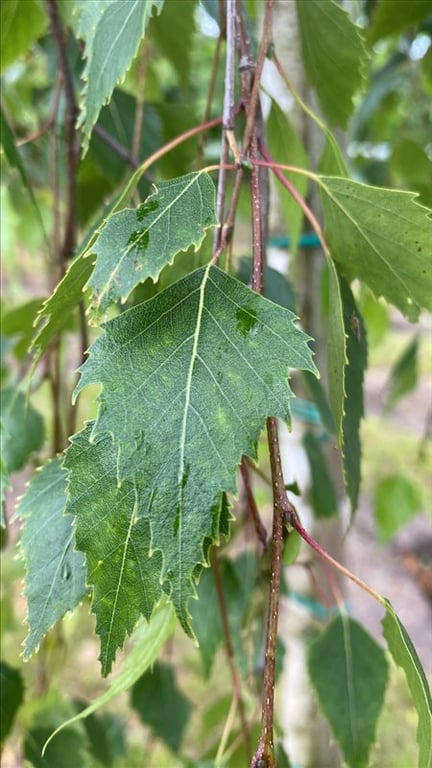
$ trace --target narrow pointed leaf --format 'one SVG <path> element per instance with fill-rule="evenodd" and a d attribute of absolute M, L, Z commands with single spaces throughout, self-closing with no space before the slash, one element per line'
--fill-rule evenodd
<path fill-rule="evenodd" d="M 429 210 L 415 202 L 414 193 L 375 188 L 350 180 L 326 176 L 320 176 L 319 181 L 324 214 L 326 234 L 332 256 L 349 281 L 357 278 L 369 286 L 377 297 L 381 296 L 394 305 L 411 321 L 417 320 L 422 309 L 432 310 L 432 223 Z"/>
<path fill-rule="evenodd" d="M 21 551 L 25 561 L 26 573 L 25 592 L 28 607 L 27 618 L 29 632 L 24 645 L 24 656 L 27 658 L 37 649 L 42 638 L 52 626 L 70 610 L 74 609 L 86 594 L 84 560 L 82 554 L 74 550 L 73 518 L 63 514 L 66 506 L 66 472 L 61 467 L 61 459 L 54 459 L 46 464 L 35 474 L 17 508 L 16 514 L 23 522 L 23 529 L 21 539 Z"/>
<path fill-rule="evenodd" d="M 34 336 L 31 347 L 34 353 L 34 367 L 45 351 L 58 333 L 65 329 L 70 321 L 73 313 L 78 305 L 83 299 L 85 285 L 93 270 L 94 260 L 81 255 L 72 261 L 66 273 L 51 295 L 45 302 L 36 319 Z"/>
<path fill-rule="evenodd" d="M 320 442 L 313 432 L 307 431 L 304 435 L 302 441 L 308 459 L 311 475 L 311 480 L 309 492 L 309 497 L 314 514 L 318 518 L 328 518 L 337 514 L 338 510 L 338 504 L 335 487 L 327 465 L 325 457 L 321 449 Z"/>
<path fill-rule="evenodd" d="M 345 368 L 348 361 L 346 350 L 346 338 L 343 314 L 343 309 L 339 277 L 335 265 L 329 257 L 327 261 L 328 273 L 328 310 L 327 319 L 328 331 L 327 338 L 328 360 L 328 375 L 329 397 L 336 429 L 337 438 L 341 443 L 343 426 L 344 408 L 344 403 L 346 395 L 345 384 Z"/>
<path fill-rule="evenodd" d="M 163 267 L 172 263 L 177 253 L 187 250 L 192 245 L 199 248 L 208 228 L 217 224 L 215 209 L 215 188 L 209 174 L 198 172 L 160 183 L 154 193 L 141 205 L 136 210 L 126 209 L 111 216 L 101 231 L 91 251 L 96 257 L 95 269 L 88 283 L 94 293 L 92 305 L 96 313 L 105 311 L 110 303 L 120 300 L 124 301 L 137 284 L 151 277 L 155 283 Z"/>
<path fill-rule="evenodd" d="M 418 715 L 417 741 L 419 745 L 419 759 L 418 768 L 432 768 L 432 700 L 430 688 L 423 668 L 408 633 L 389 602 L 386 601 L 386 613 L 382 622 L 384 635 L 393 658 L 397 665 L 403 669 L 411 692 L 414 705 Z"/>
<path fill-rule="evenodd" d="M 91 348 L 89 359 L 83 366 L 77 392 L 91 382 L 101 382 L 100 408 L 92 436 L 110 432 L 119 448 L 119 478 L 138 477 L 140 513 L 150 520 L 153 549 L 160 549 L 163 555 L 163 578 L 185 630 L 190 632 L 187 604 L 194 591 L 190 576 L 198 563 L 205 563 L 203 540 L 220 535 L 214 520 L 220 513 L 222 491 L 235 491 L 237 467 L 243 454 L 255 455 L 256 442 L 268 414 L 290 420 L 290 391 L 287 380 L 288 366 L 315 370 L 305 334 L 294 326 L 294 314 L 258 295 L 213 265 L 196 271 L 156 296 L 105 325 L 105 332 Z"/>
<path fill-rule="evenodd" d="M 342 750 L 345 761 L 350 768 L 366 768 L 370 751 L 374 741 L 377 722 L 383 702 L 387 683 L 388 670 L 384 652 L 371 636 L 355 621 L 346 616 L 338 616 L 310 645 L 308 655 L 308 670 L 322 709 L 330 724 L 334 736 Z"/>
<path fill-rule="evenodd" d="M 364 325 L 363 321 L 348 283 L 342 278 L 340 282 L 343 307 L 348 364 L 345 370 L 345 379 L 346 397 L 344 403 L 344 413 L 342 427 L 342 452 L 344 476 L 347 492 L 351 505 L 351 514 L 354 514 L 357 508 L 361 477 L 361 455 L 360 424 L 364 415 L 363 388 L 364 373 L 367 367 L 367 343 Z"/>
<path fill-rule="evenodd" d="M 85 55 L 87 60 L 84 73 L 85 87 L 81 99 L 81 114 L 79 120 L 79 126 L 83 127 L 84 141 L 84 151 L 88 149 L 89 138 L 102 106 L 108 102 L 116 85 L 123 80 L 137 52 L 139 44 L 144 35 L 154 8 L 160 13 L 164 0 L 110 0 L 104 3 L 80 1 L 79 6 L 82 13 L 78 32 L 85 40 Z"/>
<path fill-rule="evenodd" d="M 122 670 L 110 681 L 108 689 L 99 696 L 86 708 L 82 710 L 72 718 L 66 721 L 53 732 L 44 746 L 44 750 L 57 733 L 65 728 L 95 712 L 107 704 L 120 694 L 130 689 L 146 670 L 153 664 L 166 641 L 173 633 L 177 622 L 172 605 L 164 598 L 159 606 L 155 609 L 149 622 L 141 624 L 134 633 L 131 639 L 132 647 L 123 662 Z"/>
<path fill-rule="evenodd" d="M 297 0 L 297 8 L 304 65 L 309 83 L 315 88 L 322 110 L 331 124 L 346 127 L 353 110 L 353 96 L 363 82 L 363 72 L 367 59 L 367 55 L 360 29 L 352 23 L 347 12 L 331 0 Z"/>
<path fill-rule="evenodd" d="M 97 619 L 96 630 L 101 640 L 101 652 L 100 657 L 103 676 L 109 674 L 117 649 L 123 646 L 126 634 L 130 634 L 142 613 L 148 620 L 161 594 L 159 580 L 161 568 L 161 558 L 157 553 L 149 557 L 150 534 L 148 521 L 142 517 L 138 519 L 138 504 L 136 488 L 132 482 L 125 482 L 119 487 L 117 480 L 117 453 L 110 437 L 100 438 L 90 445 L 91 424 L 72 438 L 72 443 L 66 453 L 65 466 L 70 472 L 67 511 L 75 515 L 76 547 L 86 555 L 87 582 L 93 589 L 92 609 Z"/>

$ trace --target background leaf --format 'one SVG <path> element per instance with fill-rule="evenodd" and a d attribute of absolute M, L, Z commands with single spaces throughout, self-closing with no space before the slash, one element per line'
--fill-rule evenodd
<path fill-rule="evenodd" d="M 371 288 L 377 298 L 381 296 L 394 305 L 411 321 L 417 320 L 422 309 L 432 310 L 432 223 L 429 210 L 415 202 L 413 193 L 375 188 L 350 180 L 322 176 L 319 180 L 325 223 L 326 236 L 333 257 L 349 281 L 358 278 Z"/>
<path fill-rule="evenodd" d="M 372 24 L 368 31 L 368 38 L 371 43 L 375 43 L 379 39 L 399 34 L 413 26 L 431 14 L 431 5 L 430 0 L 410 0 L 410 2 L 390 2 L 387 0 L 379 0 L 376 4 L 373 14 Z"/>
<path fill-rule="evenodd" d="M 154 7 L 160 13 L 164 0 L 112 0 L 108 3 L 89 3 L 81 0 L 77 5 L 83 15 L 81 17 L 78 32 L 86 41 L 85 54 L 87 61 L 84 74 L 86 83 L 81 99 L 81 113 L 78 125 L 83 127 L 83 146 L 85 152 L 88 147 L 89 138 L 102 106 L 108 102 L 116 85 L 123 79 L 137 52 L 140 41 L 144 35 Z"/>
<path fill-rule="evenodd" d="M 43 466 L 34 476 L 25 494 L 18 505 L 16 515 L 24 522 L 21 540 L 21 551 L 25 561 L 26 571 L 25 593 L 27 597 L 29 633 L 25 641 L 24 657 L 28 658 L 38 647 L 41 640 L 48 630 L 69 610 L 73 610 L 86 594 L 84 556 L 74 550 L 74 534 L 71 517 L 63 515 L 66 504 L 66 472 L 61 467 L 61 459 L 54 459 Z"/>
<path fill-rule="evenodd" d="M 418 335 L 415 335 L 404 350 L 392 368 L 389 378 L 385 387 L 386 391 L 386 411 L 391 410 L 402 397 L 411 391 L 416 387 L 418 378 L 418 371 L 417 367 L 418 361 L 419 339 Z"/>
<path fill-rule="evenodd" d="M 218 540 L 222 491 L 234 491 L 236 486 L 236 468 L 243 454 L 255 455 L 256 441 L 267 415 L 272 414 L 289 421 L 290 391 L 287 382 L 288 366 L 314 370 L 306 335 L 293 325 L 294 315 L 255 293 L 214 266 L 196 271 L 156 296 L 106 324 L 104 333 L 91 348 L 88 361 L 84 364 L 77 392 L 91 382 L 101 383 L 100 407 L 92 438 L 109 431 L 119 449 L 118 470 L 119 480 L 138 477 L 139 509 L 150 520 L 152 549 L 160 549 L 163 554 L 162 580 L 174 603 L 183 627 L 190 632 L 187 604 L 194 591 L 190 576 L 196 565 L 206 563 L 202 547 L 204 539 Z"/>
<path fill-rule="evenodd" d="M 353 96 L 363 81 L 363 72 L 367 59 L 367 55 L 360 30 L 351 21 L 346 11 L 331 0 L 297 0 L 297 9 L 303 61 L 308 81 L 316 90 L 319 101 L 324 114 L 331 124 L 345 128 L 353 111 Z"/>
<path fill-rule="evenodd" d="M 22 55 L 27 54 L 34 41 L 45 32 L 48 22 L 48 18 L 40 4 L 37 0 L 28 0 L 24 3 L 20 0 L 9 0 L 0 5 L 0 39 L 1 43 L 0 47 L 1 53 L 0 59 L 2 71 Z"/>
<path fill-rule="evenodd" d="M 139 513 L 136 489 L 132 482 L 117 484 L 117 452 L 109 436 L 89 443 L 92 423 L 84 430 L 73 437 L 71 445 L 66 452 L 65 467 L 70 471 L 69 492 L 67 511 L 75 515 L 76 547 L 86 555 L 87 581 L 93 588 L 92 610 L 97 618 L 96 630 L 101 640 L 101 652 L 100 657 L 103 676 L 109 674 L 117 649 L 123 646 L 126 633 L 130 634 L 141 615 L 149 619 L 154 607 L 161 595 L 159 580 L 161 569 L 161 559 L 158 553 L 150 557 L 150 533 L 148 521 L 142 517 L 137 520 Z"/>
<path fill-rule="evenodd" d="M 135 631 L 131 639 L 132 646 L 123 663 L 122 670 L 110 681 L 108 689 L 99 696 L 87 707 L 71 718 L 61 724 L 50 736 L 44 747 L 57 733 L 93 713 L 122 693 L 130 689 L 146 670 L 153 664 L 165 642 L 173 634 L 176 624 L 176 619 L 173 607 L 163 598 L 161 603 L 156 607 L 149 622 L 140 624 Z"/>
<path fill-rule="evenodd" d="M 388 601 L 386 601 L 386 613 L 382 622 L 384 636 L 394 660 L 404 671 L 418 715 L 417 739 L 419 746 L 419 759 L 418 768 L 432 768 L 432 700 L 429 685 L 416 651 L 405 628 Z"/>
<path fill-rule="evenodd" d="M 306 452 L 311 472 L 311 479 L 309 493 L 309 500 L 312 506 L 314 513 L 317 518 L 327 518 L 336 515 L 338 511 L 338 505 L 336 491 L 322 451 L 319 440 L 312 432 L 308 431 L 303 434 L 302 442 Z"/>
<path fill-rule="evenodd" d="M 5 662 L 0 661 L 0 744 L 3 745 L 12 727 L 17 711 L 22 703 L 24 698 L 24 685 L 20 671 L 12 667 Z"/>
<path fill-rule="evenodd" d="M 96 265 L 88 284 L 94 290 L 93 307 L 97 312 L 104 312 L 109 304 L 120 299 L 124 302 L 136 285 L 150 277 L 156 282 L 163 267 L 172 262 L 179 251 L 184 251 L 192 245 L 198 249 L 204 237 L 206 229 L 217 224 L 215 209 L 215 186 L 207 173 L 193 173 L 182 177 L 159 183 L 155 192 L 141 205 L 136 210 L 128 209 L 118 212 L 109 218 L 91 249 L 91 253 L 96 255 Z"/>
<path fill-rule="evenodd" d="M 355 512 L 357 508 L 361 478 L 361 453 L 360 424 L 364 415 L 363 392 L 364 373 L 367 367 L 367 341 L 363 321 L 348 283 L 342 277 L 340 283 L 343 308 L 348 364 L 345 370 L 345 383 L 346 395 L 344 403 L 344 413 L 342 427 L 342 453 L 345 484 L 351 505 L 351 515 Z"/>
<path fill-rule="evenodd" d="M 381 544 L 386 542 L 407 522 L 421 509 L 421 496 L 417 487 L 410 479 L 401 474 L 386 476 L 378 482 L 374 492 L 374 513 L 377 529 L 378 539 Z"/>
<path fill-rule="evenodd" d="M 172 64 L 177 78 L 185 91 L 189 90 L 190 84 L 190 74 L 192 45 L 195 28 L 195 18 L 196 0 L 184 0 L 180 3 L 175 0 L 165 0 L 163 11 L 159 16 L 153 19 L 151 26 L 152 39 L 154 39 L 161 51 Z"/>
<path fill-rule="evenodd" d="M 368 633 L 357 622 L 346 616 L 340 615 L 310 644 L 308 654 L 308 670 L 322 709 L 330 724 L 334 736 L 341 748 L 345 760 L 350 768 L 366 768 L 370 751 L 374 741 L 377 722 L 383 702 L 387 683 L 387 663 L 384 652 Z"/>
<path fill-rule="evenodd" d="M 164 742 L 175 754 L 179 751 L 184 730 L 187 724 L 191 707 L 190 702 L 178 688 L 172 667 L 160 662 L 156 662 L 152 669 L 145 672 L 134 685 L 130 692 L 130 699 L 131 705 L 137 712 L 142 722 L 150 727 L 154 734 Z"/>
<path fill-rule="evenodd" d="M 42 417 L 31 405 L 26 403 L 26 396 L 15 388 L 6 388 L 1 391 L 0 413 L 3 427 L 2 446 L 2 458 L 9 472 L 20 470 L 25 465 L 32 453 L 40 450 L 44 441 L 44 423 Z"/>
<path fill-rule="evenodd" d="M 278 163 L 295 166 L 307 169 L 309 165 L 309 160 L 300 138 L 286 115 L 274 100 L 272 100 L 271 110 L 266 123 L 266 130 L 271 154 L 276 158 Z M 281 206 L 290 240 L 290 250 L 293 254 L 297 253 L 299 237 L 301 233 L 303 220 L 303 212 L 292 196 L 287 193 L 282 193 L 278 190 L 281 200 Z M 303 198 L 307 197 L 308 183 L 307 179 L 304 175 L 284 173 Z"/>

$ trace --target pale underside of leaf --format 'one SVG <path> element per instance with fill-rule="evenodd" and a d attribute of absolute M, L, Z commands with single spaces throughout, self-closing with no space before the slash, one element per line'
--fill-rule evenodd
<path fill-rule="evenodd" d="M 268 414 L 290 421 L 290 392 L 287 377 L 289 366 L 315 371 L 305 334 L 295 327 L 293 314 L 258 295 L 214 266 L 196 271 L 150 300 L 105 325 L 105 333 L 92 347 L 89 358 L 81 370 L 82 375 L 77 392 L 91 382 L 101 382 L 100 407 L 92 438 L 104 433 L 111 434 L 118 449 L 118 480 L 124 482 L 134 478 L 137 485 L 139 513 L 150 520 L 152 549 L 161 550 L 163 557 L 162 578 L 186 631 L 190 631 L 187 603 L 194 591 L 191 575 L 196 565 L 205 563 L 203 541 L 216 535 L 223 491 L 235 491 L 237 467 L 243 454 L 255 455 L 257 439 Z"/>
<path fill-rule="evenodd" d="M 94 291 L 92 309 L 97 313 L 105 311 L 110 303 L 120 300 L 124 302 L 135 286 L 149 278 L 156 282 L 162 269 L 173 262 L 176 255 L 193 245 L 196 250 L 200 247 L 207 229 L 218 224 L 215 209 L 215 188 L 209 174 L 198 172 L 160 183 L 154 193 L 141 205 L 136 210 L 126 209 L 111 216 L 104 225 L 91 251 L 96 257 L 96 265 L 88 284 Z"/>

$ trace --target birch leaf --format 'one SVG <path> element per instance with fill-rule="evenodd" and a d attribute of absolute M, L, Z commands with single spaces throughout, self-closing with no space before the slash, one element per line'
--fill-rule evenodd
<path fill-rule="evenodd" d="M 76 548 L 86 555 L 87 581 L 93 590 L 92 609 L 97 619 L 96 630 L 101 640 L 101 652 L 100 657 L 103 676 L 109 674 L 117 649 L 123 645 L 126 634 L 130 635 L 142 613 L 148 620 L 161 595 L 159 580 L 161 561 L 159 554 L 149 557 L 150 534 L 148 521 L 142 517 L 138 519 L 138 502 L 136 488 L 132 482 L 126 482 L 119 486 L 117 482 L 117 470 L 116 453 L 110 437 L 100 438 L 90 445 L 91 424 L 83 430 L 73 437 L 71 445 L 66 452 L 65 467 L 70 471 L 69 492 L 67 511 L 76 516 Z"/>
<path fill-rule="evenodd" d="M 334 735 L 342 750 L 345 762 L 351 768 L 366 768 L 371 748 L 374 741 L 377 722 L 383 702 L 387 683 L 387 663 L 384 652 L 371 636 L 355 621 L 346 616 L 338 616 L 310 645 L 308 656 L 308 667 L 311 680 L 316 691 L 322 708 L 329 722 Z"/>
<path fill-rule="evenodd" d="M 79 127 L 83 127 L 83 147 L 87 150 L 92 129 L 96 122 L 101 109 L 109 100 L 116 85 L 123 80 L 137 52 L 139 44 L 145 33 L 154 8 L 160 13 L 164 0 L 109 0 L 94 2 L 80 0 L 77 7 L 81 14 L 77 32 L 85 41 L 85 56 L 87 60 L 84 72 L 85 87 L 81 99 L 81 114 L 79 120 Z"/>
<path fill-rule="evenodd" d="M 151 277 L 155 283 L 163 267 L 172 263 L 178 252 L 187 250 L 192 244 L 197 251 L 204 238 L 206 229 L 217 224 L 215 209 L 215 188 L 209 174 L 198 172 L 160 183 L 154 193 L 135 210 L 126 209 L 112 215 L 102 229 L 91 251 L 96 257 L 96 265 L 88 284 L 94 290 L 93 309 L 97 312 L 104 312 L 111 303 L 120 300 L 124 301 L 137 284 Z"/>
<path fill-rule="evenodd" d="M 321 176 L 319 181 L 325 221 L 326 237 L 333 257 L 349 281 L 357 278 L 369 286 L 377 298 L 381 296 L 398 308 L 410 321 L 416 321 L 422 309 L 432 310 L 432 223 L 429 209 L 417 203 L 413 193 L 376 188 L 350 180 L 335 177 Z"/>
<path fill-rule="evenodd" d="M 255 456 L 257 439 L 268 414 L 290 421 L 290 392 L 287 380 L 289 366 L 315 371 L 305 333 L 294 326 L 295 315 L 255 293 L 213 265 L 194 272 L 148 301 L 129 310 L 105 325 L 105 332 L 92 346 L 88 361 L 84 364 L 77 392 L 92 382 L 101 383 L 100 407 L 91 440 L 109 432 L 118 448 L 118 483 L 126 483 L 135 478 L 138 491 L 138 515 L 150 520 L 152 550 L 160 550 L 163 556 L 162 581 L 173 602 L 184 629 L 191 634 L 187 602 L 195 590 L 191 579 L 197 565 L 207 563 L 202 542 L 218 539 L 222 492 L 236 490 L 236 470 L 243 454 Z"/>
<path fill-rule="evenodd" d="M 19 503 L 16 514 L 23 522 L 23 529 L 21 541 L 21 551 L 25 561 L 26 571 L 25 592 L 28 606 L 27 621 L 29 625 L 29 632 L 24 645 L 24 657 L 27 658 L 37 649 L 42 638 L 52 626 L 70 610 L 74 609 L 86 594 L 84 562 L 83 556 L 74 550 L 74 534 L 71 517 L 63 515 L 66 504 L 66 473 L 61 467 L 61 459 L 54 459 L 46 464 L 34 476 L 25 494 Z"/>

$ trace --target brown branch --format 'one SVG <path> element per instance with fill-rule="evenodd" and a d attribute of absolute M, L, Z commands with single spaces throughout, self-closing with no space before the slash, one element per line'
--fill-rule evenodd
<path fill-rule="evenodd" d="M 281 462 L 276 419 L 270 417 L 267 421 L 267 428 L 270 460 L 273 486 L 273 515 L 271 569 L 268 614 L 266 632 L 266 641 L 262 704 L 262 717 L 259 743 L 251 764 L 252 768 L 274 768 L 276 764 L 274 752 L 274 697 L 277 639 L 281 581 L 283 545 L 284 511 L 284 501 L 286 497 Z"/>

